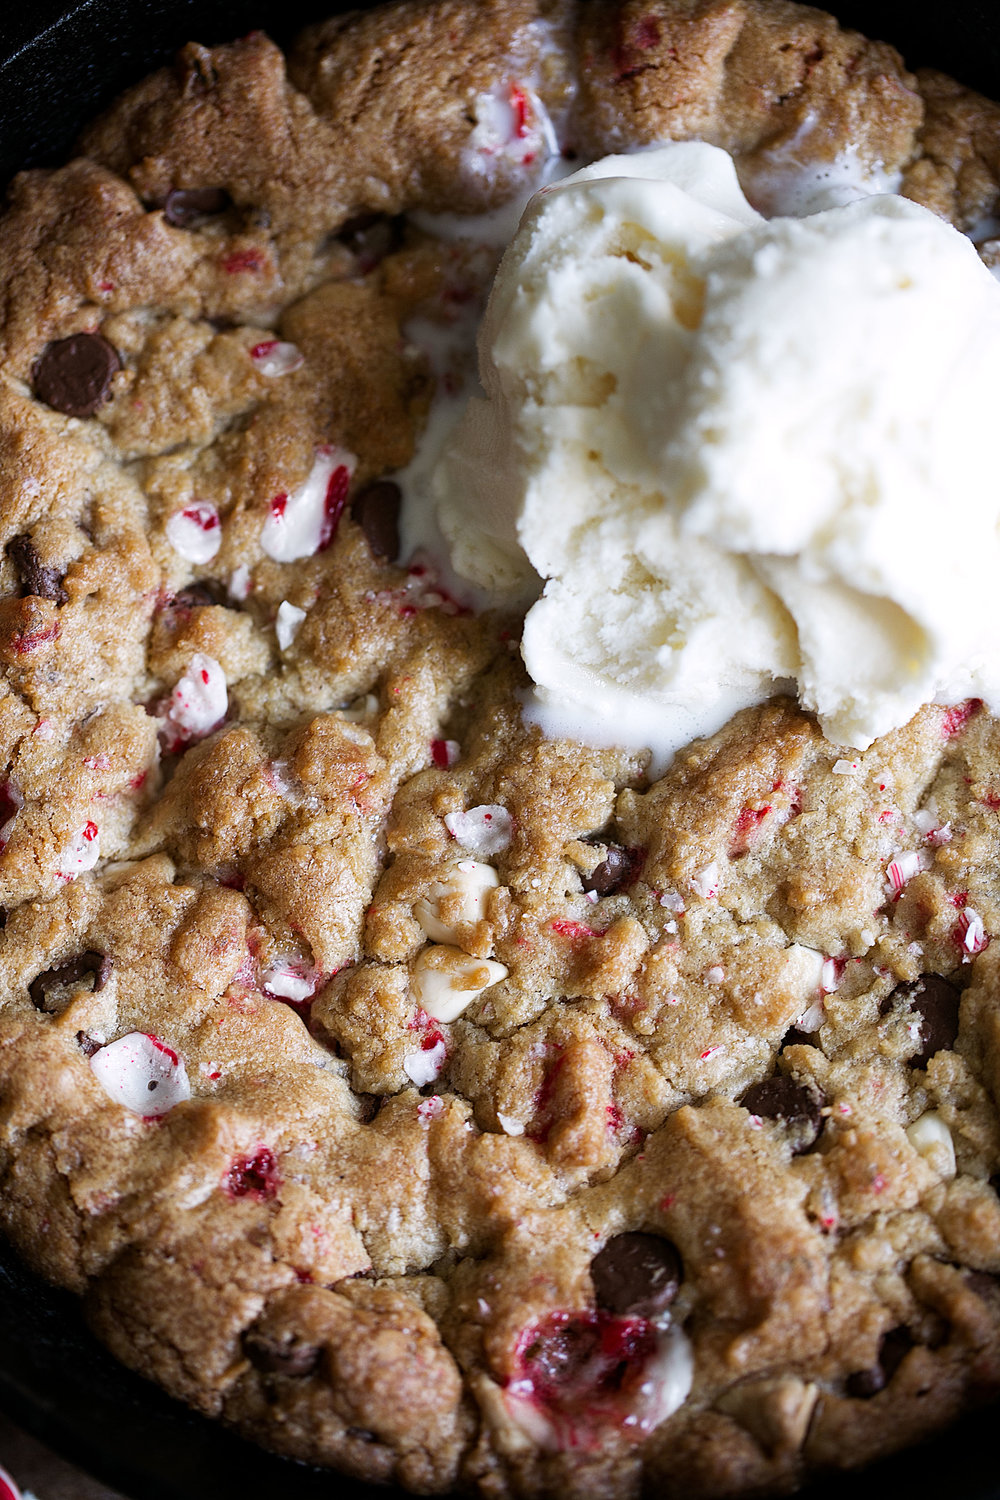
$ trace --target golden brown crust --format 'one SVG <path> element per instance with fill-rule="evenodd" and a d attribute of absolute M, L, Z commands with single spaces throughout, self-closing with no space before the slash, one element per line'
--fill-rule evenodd
<path fill-rule="evenodd" d="M 853 1465 L 921 1436 L 1000 1383 L 1000 1032 L 995 1013 L 1000 915 L 1000 727 L 984 710 L 927 708 L 847 769 L 810 718 L 782 699 L 744 713 L 649 785 L 641 755 L 545 740 L 521 721 L 515 621 L 459 611 L 430 575 L 384 561 L 346 508 L 329 547 L 281 562 L 262 545 L 266 525 L 330 453 L 350 452 L 352 495 L 413 457 L 435 384 L 412 320 L 443 326 L 487 287 L 495 257 L 382 218 L 373 252 L 357 215 L 494 206 L 524 181 L 529 157 L 477 150 L 489 106 L 519 88 L 546 107 L 564 148 L 585 156 L 693 134 L 729 148 L 749 188 L 849 155 L 968 230 L 997 212 L 999 109 L 937 74 L 908 75 L 895 52 L 784 0 L 404 1 L 311 28 L 286 60 L 262 35 L 211 50 L 192 45 L 93 124 L 69 167 L 19 177 L 0 229 L 0 656 L 5 668 L 0 707 L 0 1212 L 4 1229 L 47 1276 L 84 1294 L 93 1324 L 118 1355 L 191 1403 L 285 1453 L 432 1494 L 721 1497 L 791 1488 L 813 1467 Z M 559 1330 L 603 1330 L 592 1264 L 602 1246 L 636 1230 L 673 1243 L 684 1269 L 672 1314 L 695 1352 L 691 1396 L 644 1435 L 618 1420 L 607 1390 L 577 1393 L 588 1428 L 567 1444 L 511 1403 L 537 1349 L 559 1364 Z M 64 416 L 38 399 L 38 360 L 51 341 L 99 331 L 122 363 L 92 418 Z M 138 1033 L 183 1061 L 190 1093 L 152 1117 L 102 1083 L 91 1057 Z M 415 981 L 432 902 L 462 962 L 506 971 L 450 1020 L 430 1017 Z M 803 1143 L 738 1101 L 775 1076 L 817 1101 L 817 1140 Z M 188 733 L 169 717 L 180 682 L 205 659 L 225 676 L 225 710 Z M 958 1030 L 925 1058 L 911 985 L 923 974 L 951 977 Z M 218 516 L 218 552 L 197 562 L 172 540 L 178 515 L 200 504 Z M 467 812 L 501 809 L 510 833 L 487 853 L 455 840 Z M 947 1129 L 957 1170 L 907 1132 L 930 1113 Z M 177 224 L 169 193 L 219 188 L 215 207 Z M 462 905 L 470 858 L 496 871 L 478 907 Z M 904 851 L 922 866 L 896 892 L 885 870 Z M 305 615 L 287 641 L 275 629 L 287 605 Z M 266 350 L 295 346 L 276 376 Z"/>

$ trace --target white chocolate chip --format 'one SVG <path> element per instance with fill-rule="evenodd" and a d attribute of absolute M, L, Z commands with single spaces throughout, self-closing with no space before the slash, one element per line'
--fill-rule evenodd
<path fill-rule="evenodd" d="M 164 1115 L 178 1103 L 191 1097 L 191 1090 L 184 1063 L 173 1050 L 153 1035 L 136 1032 L 126 1035 L 96 1052 L 90 1060 L 90 1067 L 110 1098 L 137 1114 L 148 1118 Z"/>
<path fill-rule="evenodd" d="M 507 967 L 493 960 L 473 958 L 458 948 L 442 944 L 429 946 L 421 952 L 414 964 L 411 976 L 411 990 L 418 1005 L 431 1017 L 442 1022 L 454 1021 L 484 990 L 508 976 Z"/>
<path fill-rule="evenodd" d="M 950 1178 L 956 1175 L 956 1159 L 952 1135 L 942 1116 L 936 1111 L 927 1111 L 906 1129 L 906 1133 L 911 1145 L 943 1177 Z"/>
<path fill-rule="evenodd" d="M 275 625 L 277 639 L 280 650 L 285 651 L 291 646 L 306 616 L 306 611 L 292 604 L 286 600 L 281 602 L 278 608 Z"/>
<path fill-rule="evenodd" d="M 279 562 L 289 562 L 313 555 L 330 542 L 340 515 L 357 461 L 354 455 L 339 446 L 324 446 L 318 450 L 312 469 L 299 488 L 290 494 L 281 494 L 272 499 L 260 536 L 261 546 L 266 555 Z"/>
<path fill-rule="evenodd" d="M 428 938 L 436 943 L 458 943 L 458 928 L 484 919 L 488 892 L 499 886 L 499 878 L 492 866 L 471 859 L 461 861 L 445 870 L 442 879 L 433 883 L 425 896 L 419 899 L 413 907 L 414 916 Z"/>
<path fill-rule="evenodd" d="M 170 516 L 166 524 L 166 536 L 172 548 L 184 559 L 194 564 L 203 564 L 212 560 L 218 552 L 221 545 L 222 536 L 220 520 L 216 506 L 204 501 L 194 501 Z"/>
<path fill-rule="evenodd" d="M 793 995 L 810 1004 L 820 991 L 824 974 L 825 955 L 804 945 L 792 944 L 784 952 L 779 982 Z"/>
<path fill-rule="evenodd" d="M 501 853 L 509 847 L 513 831 L 513 818 L 504 806 L 496 804 L 476 806 L 464 812 L 457 812 L 446 815 L 444 821 L 449 832 L 463 848 L 478 856 L 487 857 Z"/>
<path fill-rule="evenodd" d="M 519 1136 L 524 1134 L 525 1127 L 523 1123 L 498 1111 L 497 1116 L 498 1121 L 504 1133 L 509 1136 Z"/>

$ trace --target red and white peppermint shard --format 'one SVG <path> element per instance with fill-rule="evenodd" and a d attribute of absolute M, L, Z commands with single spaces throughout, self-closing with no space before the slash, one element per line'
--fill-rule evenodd
<path fill-rule="evenodd" d="M 203 653 L 197 653 L 192 657 L 189 667 L 173 689 L 166 714 L 168 748 L 175 749 L 181 745 L 204 737 L 219 724 L 226 714 L 228 703 L 227 683 L 223 669 L 217 661 Z"/>
<path fill-rule="evenodd" d="M 278 562 L 289 562 L 311 556 L 324 549 L 332 540 L 347 499 L 350 483 L 357 461 L 354 455 L 341 447 L 325 445 L 319 448 L 311 471 L 300 487 L 290 494 L 279 494 L 272 499 L 260 536 L 261 546 L 266 555 Z"/>
<path fill-rule="evenodd" d="M 447 1055 L 447 1046 L 444 1039 L 439 1039 L 429 1048 L 423 1049 L 405 1054 L 403 1060 L 403 1071 L 415 1086 L 422 1087 L 436 1080 L 445 1062 Z"/>
<path fill-rule="evenodd" d="M 57 873 L 58 878 L 66 882 L 71 882 L 84 872 L 94 868 L 99 858 L 99 827 L 93 820 L 88 820 L 74 835 L 60 855 Z"/>
<path fill-rule="evenodd" d="M 180 1102 L 191 1097 L 191 1090 L 184 1063 L 175 1051 L 152 1034 L 133 1032 L 98 1050 L 90 1059 L 91 1069 L 106 1092 L 113 1101 L 146 1118 L 162 1116 Z"/>
<path fill-rule="evenodd" d="M 970 907 L 965 907 L 960 914 L 958 924 L 961 943 L 966 954 L 971 956 L 982 952 L 990 942 L 982 918 Z"/>
<path fill-rule="evenodd" d="M 0 1500 L 23 1500 L 22 1493 L 8 1472 L 0 1467 Z"/>
<path fill-rule="evenodd" d="M 888 890 L 894 894 L 899 894 L 910 879 L 928 867 L 930 861 L 918 851 L 903 851 L 887 864 L 885 872 Z"/>
<path fill-rule="evenodd" d="M 321 977 L 305 960 L 294 956 L 284 955 L 275 958 L 261 976 L 261 987 L 264 993 L 273 998 L 289 1000 L 295 1003 L 302 1003 L 315 993 Z"/>
<path fill-rule="evenodd" d="M 212 560 L 219 551 L 222 538 L 221 524 L 216 507 L 208 502 L 196 501 L 170 516 L 166 524 L 166 536 L 173 549 L 184 559 L 194 564 L 203 564 Z"/>
<path fill-rule="evenodd" d="M 269 378 L 276 378 L 293 372 L 304 365 L 304 358 L 300 350 L 293 343 L 271 339 L 262 341 L 253 347 L 250 352 L 253 364 L 260 374 Z"/>
<path fill-rule="evenodd" d="M 486 858 L 501 853 L 509 847 L 513 831 L 513 818 L 503 805 L 493 804 L 474 807 L 465 812 L 457 812 L 446 815 L 444 819 L 446 828 L 461 846 L 479 858 Z"/>
<path fill-rule="evenodd" d="M 517 166 L 527 167 L 547 160 L 558 153 L 559 147 L 551 121 L 543 104 L 534 91 L 518 82 L 500 82 L 487 92 L 476 95 L 472 106 L 476 123 L 469 139 L 471 150 L 480 158 L 502 158 Z"/>
<path fill-rule="evenodd" d="M 714 861 L 708 865 L 694 872 L 691 877 L 690 883 L 695 894 L 705 899 L 713 899 L 717 898 L 720 882 L 720 872 L 718 863 Z"/>

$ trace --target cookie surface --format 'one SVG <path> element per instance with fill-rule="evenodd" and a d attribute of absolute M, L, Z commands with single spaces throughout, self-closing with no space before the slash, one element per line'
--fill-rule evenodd
<path fill-rule="evenodd" d="M 694 136 L 731 150 L 750 198 L 774 213 L 843 162 L 947 216 L 996 260 L 1000 109 L 938 74 L 910 75 L 893 51 L 785 0 L 580 4 L 559 0 L 405 0 L 313 27 L 285 57 L 261 34 L 213 50 L 192 45 L 93 124 L 68 167 L 18 177 L 0 228 L 0 659 L 0 904 L 0 1210 L 5 1231 L 39 1270 L 83 1294 L 93 1327 L 121 1358 L 193 1405 L 281 1452 L 422 1492 L 554 1496 L 713 1495 L 792 1488 L 814 1469 L 855 1466 L 918 1439 L 1000 1384 L 1000 1020 L 1000 726 L 979 703 L 933 707 L 850 761 L 785 699 L 744 713 L 651 784 L 641 755 L 544 739 L 520 719 L 519 619 L 461 608 L 427 558 L 400 556 L 398 484 L 452 375 L 456 328 L 473 325 L 500 252 L 475 236 L 445 237 L 439 215 L 487 212 L 530 190 L 552 141 L 578 159 Z"/>

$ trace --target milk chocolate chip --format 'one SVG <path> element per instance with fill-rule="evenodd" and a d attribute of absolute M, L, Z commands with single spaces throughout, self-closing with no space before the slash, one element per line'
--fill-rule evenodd
<path fill-rule="evenodd" d="M 351 506 L 351 517 L 362 530 L 374 557 L 389 562 L 394 561 L 399 554 L 399 516 L 401 500 L 401 489 L 394 481 L 380 480 L 366 486 L 355 497 Z"/>
<path fill-rule="evenodd" d="M 589 875 L 583 878 L 583 889 L 588 892 L 594 892 L 599 896 L 607 896 L 634 882 L 642 862 L 642 851 L 608 843 L 605 859 L 599 863 Z"/>
<path fill-rule="evenodd" d="M 50 993 L 73 984 L 87 977 L 93 977 L 93 993 L 99 993 L 105 986 L 113 968 L 113 959 L 109 956 L 93 950 L 89 950 L 74 958 L 41 973 L 32 980 L 28 988 L 30 999 L 40 1009 L 46 1009 Z"/>
<path fill-rule="evenodd" d="M 914 1340 L 908 1329 L 901 1326 L 888 1332 L 882 1339 L 877 1364 L 868 1370 L 855 1372 L 847 1377 L 846 1390 L 849 1395 L 859 1399 L 868 1399 L 877 1394 L 889 1383 L 906 1354 L 914 1345 Z"/>
<path fill-rule="evenodd" d="M 98 333 L 79 333 L 49 344 L 38 359 L 34 371 L 35 392 L 39 399 L 52 408 L 68 416 L 82 418 L 92 416 L 108 397 L 113 377 L 122 367 L 119 355 L 110 343 Z"/>
<path fill-rule="evenodd" d="M 243 1337 L 244 1350 L 253 1366 L 263 1372 L 301 1378 L 311 1374 L 318 1364 L 321 1352 L 318 1346 L 298 1342 L 293 1334 L 287 1341 L 280 1341 L 261 1332 L 249 1331 Z"/>
<path fill-rule="evenodd" d="M 16 569 L 21 582 L 21 597 L 39 597 L 48 599 L 58 604 L 65 604 L 69 598 L 62 585 L 62 575 L 57 568 L 42 565 L 37 551 L 27 534 L 19 534 L 9 542 L 6 550 Z"/>
<path fill-rule="evenodd" d="M 208 187 L 192 189 L 172 189 L 167 195 L 164 206 L 164 217 L 174 227 L 189 228 L 209 218 L 223 213 L 230 205 L 231 199 L 224 189 Z"/>

